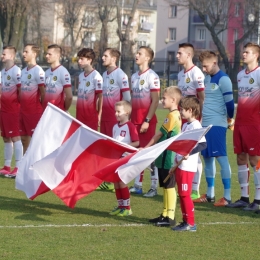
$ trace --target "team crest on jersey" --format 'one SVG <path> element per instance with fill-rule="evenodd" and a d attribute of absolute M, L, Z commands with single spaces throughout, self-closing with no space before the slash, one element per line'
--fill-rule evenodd
<path fill-rule="evenodd" d="M 29 79 L 31 79 L 31 74 L 30 74 L 26 77 Z"/>
<path fill-rule="evenodd" d="M 186 81 L 186 83 L 190 83 L 190 78 L 187 78 Z"/>
<path fill-rule="evenodd" d="M 142 85 L 146 82 L 143 80 L 142 80 L 140 81 L 140 85 Z"/>
<path fill-rule="evenodd" d="M 211 89 L 215 89 L 215 84 L 212 84 Z"/>
<path fill-rule="evenodd" d="M 122 130 L 121 129 L 120 136 L 125 137 L 126 135 L 126 131 Z"/>
<path fill-rule="evenodd" d="M 7 80 L 10 80 L 11 78 L 9 74 L 7 77 Z"/>
<path fill-rule="evenodd" d="M 90 82 L 88 81 L 86 84 L 87 88 L 88 87 L 90 86 Z"/>
<path fill-rule="evenodd" d="M 250 78 L 249 83 L 252 84 L 254 83 L 254 79 L 252 78 Z"/>
<path fill-rule="evenodd" d="M 53 81 L 57 81 L 57 76 L 54 76 L 53 79 Z"/>
<path fill-rule="evenodd" d="M 164 124 L 166 124 L 170 121 L 169 120 L 167 117 L 164 121 Z"/>
<path fill-rule="evenodd" d="M 110 81 L 110 84 L 114 84 L 114 80 L 112 78 Z"/>

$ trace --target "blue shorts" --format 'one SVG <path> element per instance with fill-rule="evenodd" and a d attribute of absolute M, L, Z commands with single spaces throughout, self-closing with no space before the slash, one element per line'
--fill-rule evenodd
<path fill-rule="evenodd" d="M 212 157 L 225 156 L 227 155 L 226 148 L 226 134 L 227 128 L 218 126 L 212 126 L 212 127 L 205 136 L 207 143 L 207 148 L 201 151 L 202 156 L 207 157 Z"/>

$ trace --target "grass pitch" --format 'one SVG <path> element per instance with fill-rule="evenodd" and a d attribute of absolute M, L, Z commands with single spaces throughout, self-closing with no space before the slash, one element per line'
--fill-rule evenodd
<path fill-rule="evenodd" d="M 237 209 L 216 208 L 211 204 L 195 204 L 195 215 L 197 226 L 197 232 L 176 233 L 167 228 L 159 228 L 148 224 L 147 219 L 155 217 L 161 213 L 162 205 L 162 192 L 159 188 L 159 195 L 153 198 L 145 198 L 139 195 L 132 195 L 131 200 L 133 215 L 127 218 L 113 217 L 108 214 L 116 204 L 115 194 L 108 191 L 96 191 L 78 202 L 77 206 L 73 210 L 67 207 L 51 192 L 38 197 L 33 201 L 28 200 L 23 192 L 14 189 L 14 179 L 1 177 L 0 204 L 0 259 L 20 260 L 37 259 L 94 259 L 146 259 L 190 259 L 197 260 L 248 259 L 259 259 L 258 244 L 260 236 L 258 231 L 260 227 L 260 215 Z M 237 180 L 237 169 L 232 148 L 232 132 L 228 130 L 228 150 L 232 172 L 232 201 L 241 197 Z M 216 175 L 216 199 L 222 198 L 223 190 L 220 174 Z M 158 109 L 157 113 L 159 121 L 158 128 L 162 123 L 167 111 Z M 148 190 L 150 186 L 149 173 L 145 173 L 144 191 Z M 201 193 L 205 193 L 206 187 L 204 174 L 202 175 Z M 179 205 L 177 203 L 176 216 L 177 220 L 181 222 L 181 215 Z M 251 200 L 254 194 L 253 175 L 251 175 Z M 3 143 L 1 142 L 0 158 L 3 163 Z M 70 113 L 75 114 L 75 110 L 73 106 Z"/>

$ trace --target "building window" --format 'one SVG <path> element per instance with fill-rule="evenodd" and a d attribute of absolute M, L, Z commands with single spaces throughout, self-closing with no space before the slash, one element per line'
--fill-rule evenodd
<path fill-rule="evenodd" d="M 71 37 L 70 30 L 68 29 L 64 29 L 64 45 L 66 46 L 70 46 L 71 44 Z"/>
<path fill-rule="evenodd" d="M 202 41 L 206 40 L 206 29 L 197 29 L 197 40 Z"/>
<path fill-rule="evenodd" d="M 176 28 L 169 28 L 168 31 L 168 37 L 170 41 L 175 41 L 176 39 Z"/>
<path fill-rule="evenodd" d="M 138 41 L 137 45 L 137 49 L 138 49 L 142 46 L 147 46 L 147 42 L 142 40 L 143 41 Z"/>
<path fill-rule="evenodd" d="M 239 11 L 240 7 L 239 3 L 236 3 L 234 8 L 235 10 L 234 9 L 234 14 L 237 18 L 239 15 Z"/>
<path fill-rule="evenodd" d="M 169 12 L 169 18 L 175 18 L 177 15 L 177 6 L 175 5 L 170 5 Z"/>
<path fill-rule="evenodd" d="M 86 32 L 88 31 L 84 32 L 84 36 L 83 43 L 85 47 L 93 48 L 93 42 L 91 40 L 93 33 L 91 32 Z"/>
<path fill-rule="evenodd" d="M 234 29 L 233 32 L 233 41 L 235 44 L 235 42 L 238 38 L 238 29 Z"/>
<path fill-rule="evenodd" d="M 94 14 L 89 12 L 85 12 L 85 14 L 83 20 L 83 24 L 81 24 L 85 27 L 92 27 L 94 26 L 95 16 Z"/>

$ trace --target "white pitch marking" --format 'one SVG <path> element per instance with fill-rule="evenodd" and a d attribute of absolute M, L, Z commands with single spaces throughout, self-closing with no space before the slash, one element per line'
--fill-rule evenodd
<path fill-rule="evenodd" d="M 11 229 L 12 228 L 16 229 L 21 228 L 56 228 L 63 227 L 67 228 L 74 227 L 136 227 L 151 226 L 151 224 L 124 224 L 120 225 L 118 224 L 71 224 L 63 225 L 53 224 L 49 224 L 47 225 L 30 225 L 16 226 L 18 225 L 12 226 L 0 226 L 0 229 L 9 228 Z M 197 223 L 197 225 L 245 225 L 260 224 L 259 222 L 211 222 L 207 223 Z"/>

